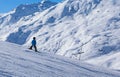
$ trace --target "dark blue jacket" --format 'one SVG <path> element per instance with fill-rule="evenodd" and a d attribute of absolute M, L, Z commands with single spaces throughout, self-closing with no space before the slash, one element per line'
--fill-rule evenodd
<path fill-rule="evenodd" d="M 34 39 L 33 38 L 32 43 L 33 46 L 36 45 L 36 40 Z"/>

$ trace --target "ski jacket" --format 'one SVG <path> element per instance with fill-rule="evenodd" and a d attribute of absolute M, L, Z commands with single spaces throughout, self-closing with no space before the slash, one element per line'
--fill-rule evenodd
<path fill-rule="evenodd" d="M 36 40 L 33 39 L 32 41 L 32 45 L 36 45 Z"/>

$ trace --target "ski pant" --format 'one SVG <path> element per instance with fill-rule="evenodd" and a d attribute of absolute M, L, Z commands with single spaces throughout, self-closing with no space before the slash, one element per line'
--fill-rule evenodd
<path fill-rule="evenodd" d="M 33 45 L 28 49 L 32 49 L 33 46 L 36 52 L 37 50 L 37 49 L 36 45 Z"/>

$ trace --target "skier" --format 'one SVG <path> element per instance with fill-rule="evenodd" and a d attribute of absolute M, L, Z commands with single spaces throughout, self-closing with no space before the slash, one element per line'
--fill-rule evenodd
<path fill-rule="evenodd" d="M 32 50 L 32 47 L 34 47 L 36 53 L 37 51 L 36 42 L 36 38 L 34 36 L 33 39 L 31 43 L 32 44 L 30 48 L 28 48 Z"/>

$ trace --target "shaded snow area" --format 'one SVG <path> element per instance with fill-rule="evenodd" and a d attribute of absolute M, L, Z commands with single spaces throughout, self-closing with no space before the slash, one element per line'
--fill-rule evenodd
<path fill-rule="evenodd" d="M 120 77 L 120 72 L 114 71 L 107 69 L 99 67 L 92 66 L 75 60 L 71 60 L 67 58 L 64 58 L 60 56 L 49 53 L 43 52 L 35 52 L 32 50 L 25 49 L 24 47 L 15 44 L 4 42 L 0 42 L 1 45 L 0 46 L 0 77 Z"/>

